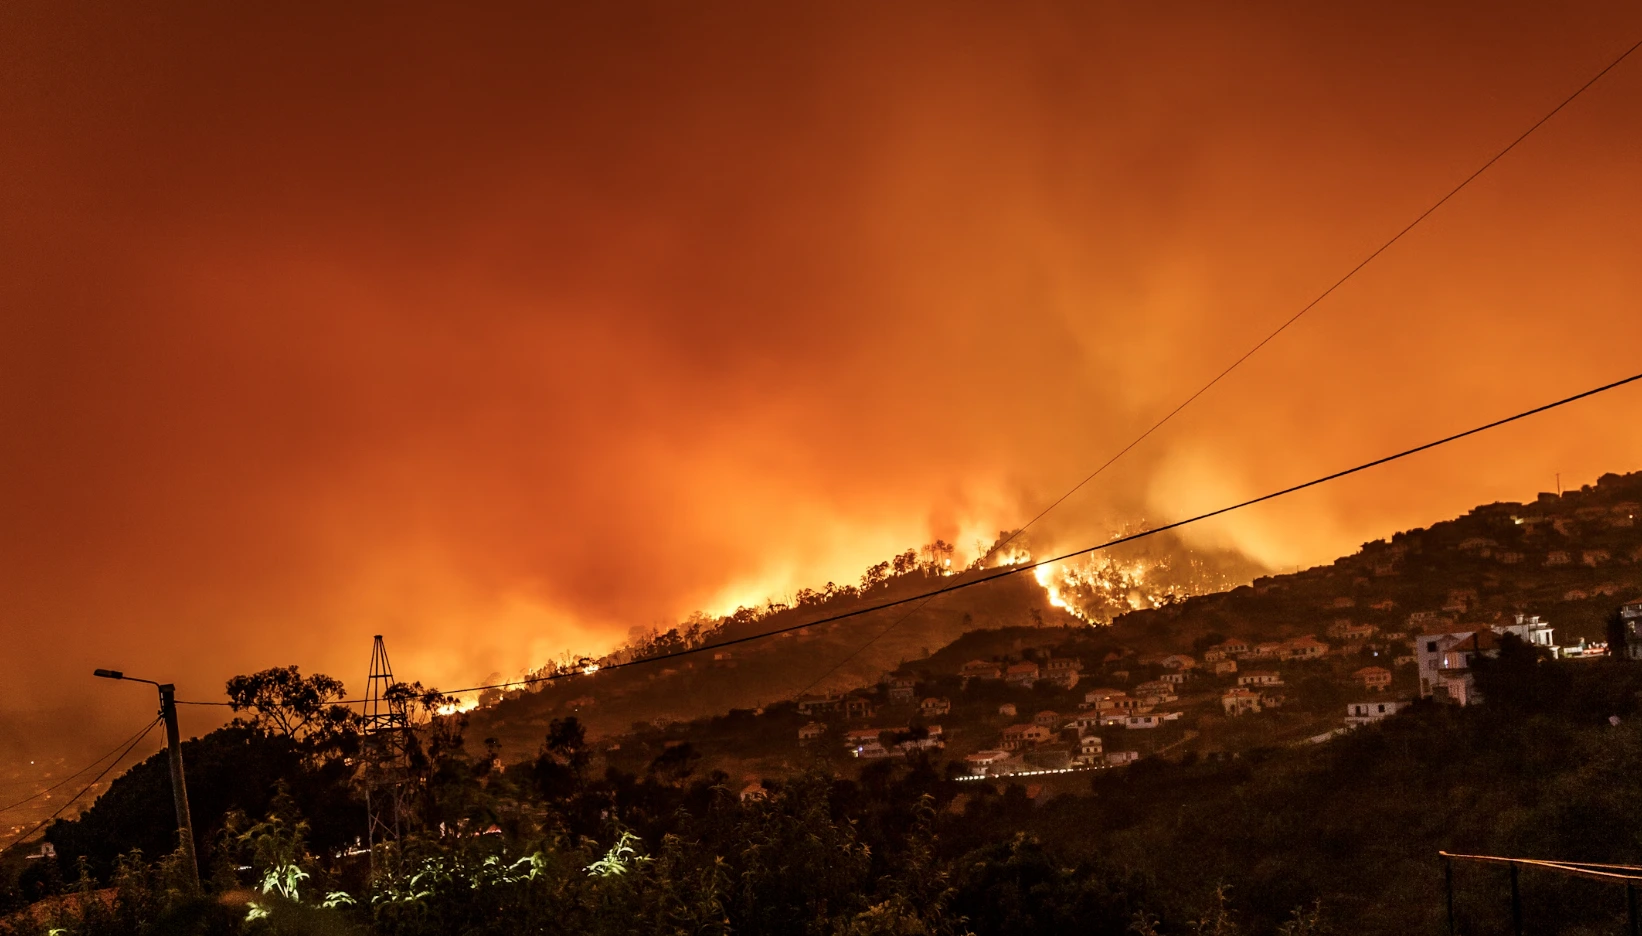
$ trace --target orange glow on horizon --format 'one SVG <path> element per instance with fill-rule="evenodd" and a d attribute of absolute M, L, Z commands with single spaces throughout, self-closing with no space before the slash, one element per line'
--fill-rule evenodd
<path fill-rule="evenodd" d="M 78 721 L 119 718 L 80 697 L 76 674 L 117 662 L 215 699 L 229 675 L 290 663 L 363 687 L 371 633 L 386 633 L 400 677 L 445 686 L 615 648 L 632 634 L 859 581 L 869 566 L 943 539 L 958 571 L 1084 478 L 1578 86 L 1642 28 L 1642 9 L 1608 1 L 1571 12 L 1522 3 L 1495 17 L 1424 7 L 1203 8 L 1191 18 L 1144 6 L 878 10 L 750 4 L 629 14 L 595 5 L 395 11 L 287 8 L 0 10 L 5 201 L 0 243 L 7 311 L 0 319 L 0 591 L 9 597 L 0 709 L 31 740 Z M 1626 62 L 1419 228 L 988 564 L 1011 565 L 1236 501 L 1574 392 L 1627 368 L 1622 349 L 1640 346 L 1642 59 Z M 1092 620 L 1225 584 L 1224 570 L 1324 562 L 1393 531 L 1642 465 L 1631 389 L 1183 532 L 1173 555 L 1126 553 L 1035 570 L 1054 604 Z"/>

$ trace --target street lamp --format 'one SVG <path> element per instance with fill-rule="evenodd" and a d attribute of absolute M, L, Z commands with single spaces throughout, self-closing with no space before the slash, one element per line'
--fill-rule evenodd
<path fill-rule="evenodd" d="M 200 881 L 184 773 L 174 695 L 174 685 L 125 675 L 122 671 L 99 668 L 92 674 L 97 677 L 150 684 L 157 688 L 160 701 L 160 714 L 165 723 L 173 796 L 182 848 L 186 851 L 186 861 L 196 893 L 200 888 Z"/>

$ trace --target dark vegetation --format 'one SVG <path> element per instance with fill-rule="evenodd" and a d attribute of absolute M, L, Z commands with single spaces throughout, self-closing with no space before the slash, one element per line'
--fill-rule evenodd
<path fill-rule="evenodd" d="M 10 912 L 42 897 L 64 895 L 0 925 L 4 933 L 317 932 L 435 933 L 618 932 L 831 933 L 1124 933 L 1140 919 L 1160 932 L 1194 932 L 1192 923 L 1228 913 L 1221 932 L 1318 932 L 1311 922 L 1352 933 L 1440 932 L 1444 924 L 1439 850 L 1623 863 L 1641 862 L 1642 667 L 1615 661 L 1552 662 L 1512 639 L 1477 675 L 1489 703 L 1464 709 L 1428 703 L 1325 744 L 1250 750 L 1230 759 L 1148 760 L 1098 777 L 1085 791 L 1034 802 L 1022 786 L 953 783 L 928 759 L 883 760 L 842 778 L 820 763 L 748 793 L 721 774 L 695 775 L 691 752 L 675 747 L 638 772 L 591 773 L 587 737 L 573 720 L 552 725 L 536 759 L 501 771 L 483 753 L 474 757 L 451 719 L 427 743 L 419 830 L 386 856 L 371 880 L 362 856 L 341 854 L 362 825 L 363 808 L 345 770 L 313 742 L 254 726 L 228 727 L 192 744 L 209 895 L 190 899 L 167 859 L 151 865 L 140 856 L 168 854 L 162 763 L 150 762 L 128 774 L 81 819 L 52 827 L 58 861 L 7 859 L 4 891 Z M 1524 882 L 1528 920 L 1537 931 L 1614 932 L 1622 924 L 1623 893 L 1586 882 L 1528 874 Z M 1504 878 L 1496 870 L 1461 868 L 1457 902 L 1465 933 L 1495 930 L 1507 919 Z M 213 770 L 213 758 L 247 770 Z"/>

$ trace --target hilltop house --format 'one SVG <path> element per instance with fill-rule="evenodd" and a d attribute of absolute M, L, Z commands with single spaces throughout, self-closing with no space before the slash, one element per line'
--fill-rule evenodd
<path fill-rule="evenodd" d="M 1109 766 L 1122 766 L 1133 762 L 1139 760 L 1139 753 L 1136 751 L 1121 751 L 1117 752 L 1110 752 L 1105 755 L 1106 764 Z"/>
<path fill-rule="evenodd" d="M 1052 739 L 1052 731 L 1041 725 L 1028 723 L 1009 726 L 1002 732 L 1000 747 L 1006 751 L 1017 751 L 1035 747 L 1039 744 L 1046 743 Z"/>
<path fill-rule="evenodd" d="M 890 704 L 911 702 L 915 695 L 915 683 L 912 679 L 900 678 L 889 680 L 887 694 Z"/>
<path fill-rule="evenodd" d="M 1099 728 L 1101 724 L 1101 716 L 1086 713 L 1072 717 L 1064 727 L 1075 729 L 1080 737 L 1085 736 Z"/>
<path fill-rule="evenodd" d="M 1421 696 L 1442 698 L 1464 705 L 1477 698 L 1471 664 L 1479 656 L 1495 656 L 1498 652 L 1498 636 L 1491 628 L 1473 632 L 1431 635 L 1423 635 L 1416 643 L 1419 671 Z"/>
<path fill-rule="evenodd" d="M 844 711 L 847 719 L 860 719 L 871 718 L 876 712 L 876 707 L 872 699 L 868 696 L 856 693 L 852 693 L 844 698 Z"/>
<path fill-rule="evenodd" d="M 1234 657 L 1249 652 L 1251 648 L 1248 642 L 1241 639 L 1233 638 L 1225 641 L 1214 648 L 1228 657 Z"/>
<path fill-rule="evenodd" d="M 1091 734 L 1080 737 L 1076 761 L 1082 765 L 1091 765 L 1100 763 L 1104 761 L 1103 741 L 1098 735 Z"/>
<path fill-rule="evenodd" d="M 951 709 L 951 702 L 946 698 L 929 697 L 923 700 L 920 707 L 920 713 L 926 718 L 936 717 L 948 714 Z"/>
<path fill-rule="evenodd" d="M 1044 678 L 1064 689 L 1071 689 L 1079 682 L 1082 666 L 1081 660 L 1071 657 L 1050 659 L 1044 667 Z"/>
<path fill-rule="evenodd" d="M 1519 613 L 1514 616 L 1514 623 L 1492 625 L 1491 629 L 1500 634 L 1511 633 L 1532 646 L 1550 649 L 1554 652 L 1555 648 L 1553 639 L 1554 629 L 1549 623 L 1542 621 L 1538 615 L 1531 616 Z"/>
<path fill-rule="evenodd" d="M 1367 724 L 1386 718 L 1410 704 L 1403 701 L 1381 701 L 1352 703 L 1347 706 L 1346 724 L 1353 726 Z"/>
<path fill-rule="evenodd" d="M 827 727 L 824 723 L 812 721 L 799 729 L 798 736 L 801 741 L 805 741 L 814 740 L 822 737 L 827 732 Z"/>
<path fill-rule="evenodd" d="M 1125 691 L 1111 688 L 1098 688 L 1087 691 L 1084 695 L 1082 708 L 1093 707 L 1103 700 L 1127 695 Z M 1638 611 L 1637 617 L 1642 620 L 1642 611 Z"/>
<path fill-rule="evenodd" d="M 1000 716 L 1013 717 L 1017 716 L 1017 708 L 1015 704 L 1006 702 L 999 705 L 997 712 Z"/>
<path fill-rule="evenodd" d="M 1005 671 L 1005 680 L 1012 684 L 1028 688 L 1032 686 L 1040 677 L 1040 669 L 1037 663 L 1029 661 L 1023 661 L 1009 665 Z"/>
<path fill-rule="evenodd" d="M 845 747 L 855 758 L 868 759 L 890 756 L 892 752 L 884 747 L 881 740 L 881 735 L 884 729 L 869 728 L 850 730 L 845 733 Z"/>
<path fill-rule="evenodd" d="M 1146 709 L 1150 706 L 1145 700 L 1120 693 L 1103 698 L 1095 703 L 1095 711 L 1100 712 L 1132 712 Z"/>
<path fill-rule="evenodd" d="M 1007 752 L 998 750 L 989 750 L 972 753 L 965 757 L 965 763 L 971 774 L 979 776 L 997 775 L 1003 771 L 1004 767 L 1010 760 L 1010 756 Z"/>
<path fill-rule="evenodd" d="M 1175 654 L 1164 657 L 1160 662 L 1165 669 L 1174 670 L 1187 670 L 1197 666 L 1197 662 L 1193 657 L 1183 654 Z"/>
<path fill-rule="evenodd" d="M 1221 704 L 1226 715 L 1233 716 L 1259 712 L 1261 707 L 1259 695 L 1251 689 L 1238 687 L 1227 690 L 1221 697 Z"/>
<path fill-rule="evenodd" d="M 1329 636 L 1347 642 L 1360 642 L 1368 640 L 1376 633 L 1377 629 L 1374 625 L 1366 624 L 1354 624 L 1349 621 L 1337 622 L 1328 629 Z"/>
<path fill-rule="evenodd" d="M 1533 646 L 1557 652 L 1553 642 L 1554 628 L 1536 616 L 1517 614 L 1510 624 L 1496 624 L 1474 631 L 1422 635 L 1415 640 L 1414 650 L 1419 673 L 1421 697 L 1439 696 L 1464 705 L 1475 698 L 1475 687 L 1470 671 L 1471 663 L 1479 656 L 1497 656 L 1500 637 L 1510 634 Z"/>
<path fill-rule="evenodd" d="M 970 679 L 980 679 L 985 680 L 1002 678 L 1003 672 L 1002 667 L 997 663 L 981 660 L 970 660 L 960 670 L 960 674 L 966 681 Z"/>
<path fill-rule="evenodd" d="M 1140 697 L 1153 696 L 1159 696 L 1172 694 L 1174 688 L 1170 683 L 1159 680 L 1152 680 L 1137 684 L 1135 688 L 1135 694 Z"/>
<path fill-rule="evenodd" d="M 838 712 L 843 706 L 843 699 L 835 693 L 828 693 L 823 695 L 809 694 L 800 695 L 797 701 L 797 711 L 801 714 L 811 716 L 829 713 Z"/>
<path fill-rule="evenodd" d="M 1033 719 L 1033 723 L 1047 728 L 1053 731 L 1058 728 L 1061 718 L 1059 714 L 1051 710 L 1045 710 L 1036 714 Z"/>
<path fill-rule="evenodd" d="M 1189 676 L 1189 672 L 1185 670 L 1166 673 L 1160 676 L 1159 681 L 1173 687 L 1178 687 L 1185 684 L 1188 680 Z"/>
<path fill-rule="evenodd" d="M 1212 674 L 1217 675 L 1236 673 L 1238 669 L 1238 664 L 1236 660 L 1230 659 L 1223 659 L 1216 662 L 1212 665 Z"/>
<path fill-rule="evenodd" d="M 1279 672 L 1259 670 L 1246 672 L 1239 675 L 1237 681 L 1238 685 L 1242 687 L 1255 686 L 1259 687 L 1284 685 L 1282 678 Z"/>
<path fill-rule="evenodd" d="M 1179 719 L 1182 713 L 1178 712 L 1156 713 L 1137 714 L 1122 716 L 1110 716 L 1104 720 L 1105 725 L 1132 729 L 1151 729 L 1159 727 L 1165 722 Z"/>
<path fill-rule="evenodd" d="M 1278 653 L 1280 659 L 1287 660 L 1308 660 L 1322 658 L 1328 651 L 1328 646 L 1310 635 L 1284 642 Z"/>
<path fill-rule="evenodd" d="M 1388 687 L 1392 680 L 1392 674 L 1390 670 L 1376 666 L 1362 667 L 1354 672 L 1351 676 L 1362 683 L 1367 690 L 1382 691 Z"/>

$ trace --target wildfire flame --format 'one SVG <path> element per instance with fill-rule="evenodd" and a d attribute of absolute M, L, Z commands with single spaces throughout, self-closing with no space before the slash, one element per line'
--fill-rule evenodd
<path fill-rule="evenodd" d="M 435 711 L 438 716 L 447 716 L 471 711 L 479 706 L 479 700 L 475 695 L 464 699 L 454 699 L 437 707 Z"/>
<path fill-rule="evenodd" d="M 1182 571 L 1171 558 L 1151 559 L 1090 556 L 1041 566 L 1034 569 L 1034 578 L 1044 590 L 1050 604 L 1093 626 L 1104 625 L 1125 612 L 1166 606 L 1194 595 L 1224 589 L 1228 584 L 1219 575 L 1205 574 L 1188 558 Z M 1016 553 L 998 563 L 1012 566 L 1031 559 Z"/>

